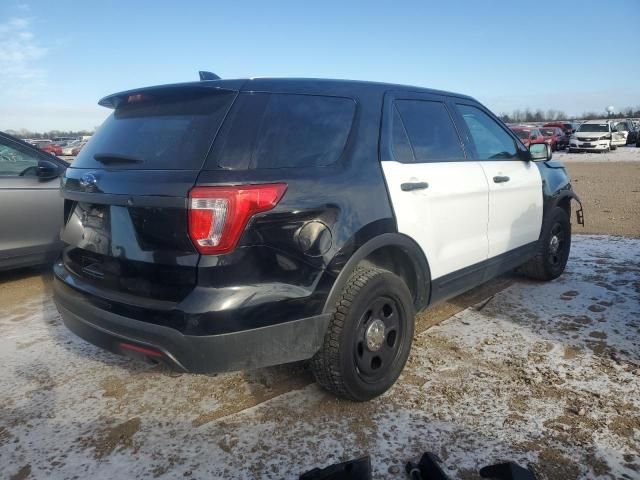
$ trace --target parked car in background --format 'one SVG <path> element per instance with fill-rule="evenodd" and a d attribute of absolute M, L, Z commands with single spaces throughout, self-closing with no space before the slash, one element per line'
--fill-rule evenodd
<path fill-rule="evenodd" d="M 584 122 L 580 125 L 575 133 L 570 137 L 569 152 L 580 152 L 584 151 L 601 152 L 607 152 L 616 148 L 612 143 L 612 127 L 610 122 L 606 120 L 592 120 Z"/>
<path fill-rule="evenodd" d="M 79 155 L 79 154 L 86 144 L 88 142 L 84 141 L 79 144 L 71 149 L 71 154 L 72 156 L 76 156 Z"/>
<path fill-rule="evenodd" d="M 569 138 L 561 128 L 557 127 L 543 127 L 539 129 L 545 138 L 547 143 L 551 146 L 553 152 L 554 151 L 561 150 L 567 147 L 569 142 Z"/>
<path fill-rule="evenodd" d="M 42 148 L 53 143 L 52 140 L 48 139 L 30 139 L 32 140 L 28 140 L 28 143 L 37 148 L 43 149 Z"/>
<path fill-rule="evenodd" d="M 571 246 L 571 201 L 577 199 L 563 165 L 554 161 L 543 138 L 527 150 L 497 117 L 472 97 L 415 87 L 337 80 L 261 78 L 194 82 L 121 92 L 102 99 L 99 104 L 114 110 L 67 171 L 60 185 L 67 211 L 62 236 L 66 248 L 54 268 L 54 299 L 64 322 L 73 332 L 95 344 L 121 354 L 163 362 L 183 371 L 218 372 L 308 360 L 318 383 L 338 395 L 361 402 L 380 395 L 393 385 L 406 363 L 414 334 L 414 313 L 519 266 L 532 278 L 550 281 L 563 273 Z"/>
<path fill-rule="evenodd" d="M 40 148 L 41 150 L 56 156 L 61 155 L 62 155 L 62 147 L 59 145 L 55 143 L 50 143 Z"/>
<path fill-rule="evenodd" d="M 638 140 L 638 131 L 639 129 L 637 125 L 633 124 L 631 124 L 631 130 L 629 130 L 629 134 L 627 136 L 627 145 L 631 145 L 635 144 Z"/>
<path fill-rule="evenodd" d="M 59 193 L 59 177 L 66 171 L 67 163 L 29 144 L 7 134 L 0 133 L 0 270 L 36 265 L 53 261 L 59 255 L 61 246 L 59 235 L 64 218 L 63 211 L 63 201 Z"/>
<path fill-rule="evenodd" d="M 627 139 L 630 127 L 629 123 L 625 121 L 619 122 L 611 122 L 612 138 L 611 143 L 613 151 L 618 147 L 627 145 Z"/>
<path fill-rule="evenodd" d="M 76 137 L 55 137 L 51 139 L 53 140 L 52 141 L 61 147 L 65 147 L 66 146 L 70 143 L 76 140 Z"/>
<path fill-rule="evenodd" d="M 572 122 L 561 122 L 555 121 L 553 122 L 548 122 L 543 124 L 543 127 L 556 127 L 561 128 L 566 135 L 569 136 L 575 132 L 577 128 L 576 124 Z"/>
<path fill-rule="evenodd" d="M 624 143 L 619 145 L 620 146 L 630 143 L 628 140 L 629 133 L 634 130 L 632 122 L 625 120 L 613 122 L 612 127 L 614 138 L 614 142 L 617 146 L 622 141 L 622 137 L 624 137 Z"/>
<path fill-rule="evenodd" d="M 73 141 L 68 143 L 62 150 L 62 155 L 68 156 L 72 156 L 73 154 L 73 150 L 78 147 L 83 143 L 81 139 L 76 139 Z"/>
<path fill-rule="evenodd" d="M 535 127 L 519 126 L 512 126 L 511 129 L 522 141 L 526 147 L 528 147 L 533 144 L 543 143 L 547 143 L 546 139 L 539 129 Z"/>

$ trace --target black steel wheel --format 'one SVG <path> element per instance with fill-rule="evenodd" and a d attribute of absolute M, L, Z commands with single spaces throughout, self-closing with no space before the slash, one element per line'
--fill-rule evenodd
<path fill-rule="evenodd" d="M 566 232 L 564 226 L 561 222 L 557 221 L 553 225 L 550 231 L 550 235 L 547 258 L 551 268 L 556 268 L 566 262 L 568 257 L 567 253 L 568 241 L 566 237 Z"/>
<path fill-rule="evenodd" d="M 391 272 L 378 268 L 360 267 L 355 270 L 344 288 L 329 325 L 322 349 L 311 359 L 311 368 L 318 383 L 330 391 L 342 397 L 357 401 L 366 401 L 382 394 L 394 384 L 403 369 L 409 354 L 414 330 L 414 319 L 415 313 L 412 296 L 403 280 Z"/>
<path fill-rule="evenodd" d="M 392 297 L 383 296 L 372 300 L 359 319 L 354 340 L 354 354 L 356 367 L 360 376 L 365 382 L 374 383 L 380 381 L 386 371 L 396 360 L 400 352 L 401 339 L 404 334 L 406 319 L 401 318 L 404 314 Z"/>
<path fill-rule="evenodd" d="M 548 215 L 544 225 L 542 234 L 539 240 L 537 254 L 519 269 L 529 277 L 538 280 L 551 280 L 560 276 L 564 271 L 570 254 L 571 238 L 571 225 L 569 215 L 565 210 L 559 207 L 555 207 Z"/>

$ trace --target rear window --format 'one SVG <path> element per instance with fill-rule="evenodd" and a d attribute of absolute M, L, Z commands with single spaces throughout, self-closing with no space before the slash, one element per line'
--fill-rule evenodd
<path fill-rule="evenodd" d="M 415 162 L 419 163 L 428 162 L 459 161 L 465 158 L 458 135 L 443 102 L 416 100 L 395 100 L 395 106 L 400 118 L 394 114 L 394 124 L 401 119 L 401 127 L 394 125 L 394 136 L 393 149 L 396 160 L 403 162 Z M 403 140 L 407 136 L 413 151 L 413 155 L 408 155 L 403 147 Z"/>
<path fill-rule="evenodd" d="M 265 93 L 245 93 L 239 95 L 215 143 L 211 157 L 207 163 L 207 167 L 239 170 L 308 167 L 320 167 L 330 165 L 339 159 L 345 147 L 353 121 L 355 110 L 355 101 L 347 98 L 310 95 Z"/>
<path fill-rule="evenodd" d="M 223 119 L 236 93 L 228 91 L 219 92 L 166 98 L 145 98 L 139 102 L 124 105 L 117 108 L 92 137 L 73 163 L 73 168 L 103 168 L 154 169 L 200 169 Z"/>

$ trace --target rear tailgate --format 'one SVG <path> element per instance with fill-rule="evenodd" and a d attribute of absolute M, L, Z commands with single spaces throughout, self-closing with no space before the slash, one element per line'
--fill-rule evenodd
<path fill-rule="evenodd" d="M 189 239 L 187 199 L 217 132 L 236 94 L 229 90 L 178 87 L 174 89 L 163 88 L 156 91 L 147 89 L 142 93 L 129 93 L 121 97 L 111 97 L 116 109 L 87 144 L 65 175 L 62 191 L 65 199 L 65 223 L 61 238 L 69 246 L 64 250 L 63 259 L 66 268 L 78 281 L 102 292 L 108 297 L 110 292 L 125 295 L 129 303 L 145 305 L 145 299 L 171 304 L 180 301 L 195 286 L 199 254 Z"/>

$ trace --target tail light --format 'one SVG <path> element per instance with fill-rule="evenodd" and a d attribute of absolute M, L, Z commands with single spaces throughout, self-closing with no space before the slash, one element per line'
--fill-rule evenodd
<path fill-rule="evenodd" d="M 228 253 L 234 249 L 251 217 L 256 214 L 268 211 L 274 208 L 283 196 L 287 188 L 287 184 L 264 184 L 260 185 L 249 185 L 222 187 L 196 187 L 191 190 L 189 198 L 189 234 L 192 241 L 199 252 L 203 254 L 223 254 Z"/>

